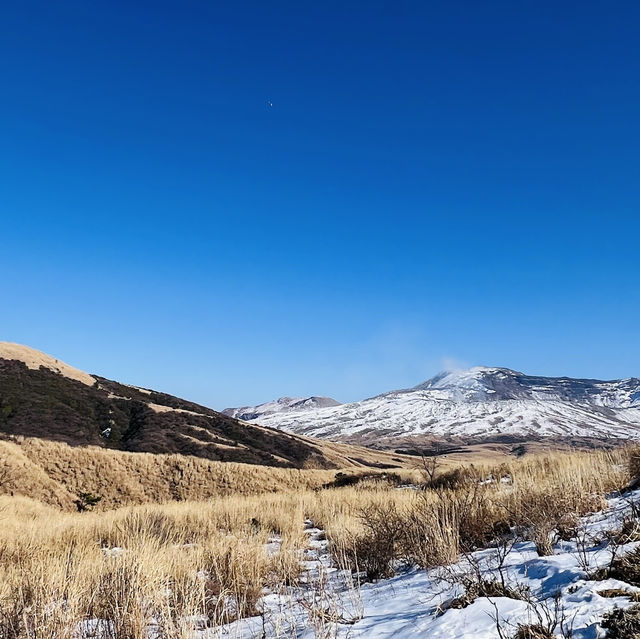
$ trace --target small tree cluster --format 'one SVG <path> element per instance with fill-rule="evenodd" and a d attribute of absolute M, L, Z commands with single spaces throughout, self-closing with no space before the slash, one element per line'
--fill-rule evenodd
<path fill-rule="evenodd" d="M 101 496 L 86 492 L 84 492 L 79 494 L 75 502 L 78 512 L 90 511 L 102 500 Z"/>

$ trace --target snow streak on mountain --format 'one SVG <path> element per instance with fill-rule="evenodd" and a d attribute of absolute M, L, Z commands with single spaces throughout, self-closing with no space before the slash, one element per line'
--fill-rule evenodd
<path fill-rule="evenodd" d="M 318 408 L 332 407 L 342 405 L 333 398 L 312 396 L 308 398 L 298 398 L 282 397 L 277 400 L 265 403 L 255 406 L 248 406 L 237 408 L 229 408 L 222 411 L 223 413 L 232 417 L 246 421 L 255 420 L 267 415 L 295 412 L 299 412 L 311 410 Z"/>

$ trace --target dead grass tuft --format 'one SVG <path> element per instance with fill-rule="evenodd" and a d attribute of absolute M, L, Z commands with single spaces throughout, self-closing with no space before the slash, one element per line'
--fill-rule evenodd
<path fill-rule="evenodd" d="M 475 580 L 466 583 L 466 590 L 464 596 L 453 599 L 447 607 L 458 609 L 467 607 L 480 597 L 487 597 L 491 598 L 498 597 L 503 597 L 518 600 L 526 600 L 527 591 L 521 588 L 511 587 L 496 580 L 487 580 L 485 579 Z"/>
<path fill-rule="evenodd" d="M 636 550 L 612 561 L 610 566 L 599 570 L 591 577 L 595 579 L 602 579 L 611 578 L 623 581 L 633 586 L 640 587 L 640 548 Z"/>
<path fill-rule="evenodd" d="M 554 639 L 555 635 L 546 627 L 540 624 L 532 624 L 530 625 L 519 625 L 513 639 Z"/>
<path fill-rule="evenodd" d="M 606 637 L 609 639 L 635 639 L 640 636 L 640 605 L 636 605 L 625 609 L 616 609 L 611 612 L 606 614 L 602 622 L 602 626 L 606 631 Z"/>
<path fill-rule="evenodd" d="M 640 592 L 632 591 L 621 589 L 605 589 L 597 591 L 597 592 L 601 597 L 608 598 L 626 597 L 630 599 L 631 601 L 636 602 L 640 601 Z"/>

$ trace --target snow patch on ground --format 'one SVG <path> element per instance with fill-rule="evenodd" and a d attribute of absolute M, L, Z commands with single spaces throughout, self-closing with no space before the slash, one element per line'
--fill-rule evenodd
<path fill-rule="evenodd" d="M 596 639 L 604 635 L 599 624 L 603 615 L 614 608 L 631 606 L 630 599 L 625 597 L 606 598 L 597 593 L 606 589 L 639 590 L 627 584 L 613 579 L 594 581 L 588 575 L 598 568 L 608 565 L 611 559 L 611 547 L 601 541 L 602 532 L 618 528 L 633 502 L 640 500 L 640 490 L 627 496 L 610 498 L 608 510 L 583 518 L 581 527 L 584 544 L 577 541 L 558 542 L 553 556 L 539 557 L 532 542 L 515 543 L 500 568 L 497 550 L 492 548 L 478 551 L 452 566 L 425 571 L 414 569 L 377 583 L 367 583 L 358 588 L 351 576 L 333 565 L 323 533 L 307 521 L 306 529 L 310 542 L 303 561 L 305 571 L 299 585 L 265 594 L 261 601 L 263 616 L 239 621 L 199 633 L 205 639 L 229 637 L 247 639 L 296 637 L 300 639 L 315 639 L 320 636 L 344 639 L 380 639 L 414 637 L 433 639 L 499 639 L 498 623 L 507 637 L 514 634 L 518 624 L 538 623 L 538 617 L 553 609 L 556 595 L 566 627 L 571 627 L 574 639 Z M 464 593 L 456 575 L 467 574 L 471 565 L 479 566 L 482 574 L 487 579 L 503 577 L 512 588 L 525 587 L 531 592 L 527 601 L 501 597 L 481 597 L 465 608 L 447 608 L 450 602 Z M 632 543 L 619 548 L 618 556 L 634 550 L 640 544 Z M 326 617 L 320 629 L 318 617 L 324 611 Z"/>

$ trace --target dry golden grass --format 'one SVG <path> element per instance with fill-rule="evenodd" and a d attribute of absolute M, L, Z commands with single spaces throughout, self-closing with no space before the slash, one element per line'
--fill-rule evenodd
<path fill-rule="evenodd" d="M 332 480 L 337 470 L 278 468 L 230 462 L 218 462 L 190 456 L 124 452 L 93 447 L 73 447 L 63 443 L 34 438 L 17 438 L 12 441 L 0 440 L 0 493 L 29 496 L 51 505 L 68 510 L 75 510 L 75 503 L 80 493 L 90 493 L 101 496 L 100 509 L 108 509 L 120 506 L 175 501 L 196 501 L 233 494 L 251 495 L 292 490 L 312 489 Z M 367 469 L 364 465 L 343 457 L 343 461 L 352 471 Z M 390 454 L 373 452 L 368 461 L 375 463 L 382 459 L 391 460 Z M 329 445 L 329 455 L 335 455 L 338 461 L 342 445 Z M 415 460 L 395 458 L 402 462 Z"/>
<path fill-rule="evenodd" d="M 76 514 L 64 513 L 25 498 L 0 497 L 0 637 L 16 637 L 39 636 L 71 637 L 80 623 L 88 619 L 101 619 L 108 637 L 144 637 L 147 626 L 155 624 L 164 636 L 181 636 L 197 623 L 209 625 L 256 613 L 255 606 L 263 586 L 293 580 L 299 570 L 298 552 L 303 545 L 301 504 L 283 497 L 266 495 L 252 498 L 236 496 L 203 503 L 182 503 L 124 508 L 109 512 Z M 265 550 L 266 541 L 277 532 L 282 536 L 282 552 L 271 558 Z"/>
<path fill-rule="evenodd" d="M 427 567 L 454 561 L 459 553 L 488 541 L 504 524 L 518 526 L 545 551 L 543 537 L 562 522 L 559 514 L 579 515 L 601 506 L 603 495 L 629 481 L 629 450 L 616 451 L 535 456 L 494 467 L 471 467 L 434 478 L 433 487 L 425 490 L 399 490 L 386 482 L 370 480 L 352 487 L 314 491 L 307 471 L 255 468 L 261 474 L 249 480 L 249 470 L 230 463 L 225 488 L 229 494 L 211 499 L 123 507 L 113 510 L 80 513 L 66 512 L 23 496 L 0 496 L 0 637 L 15 638 L 71 639 L 86 620 L 99 620 L 104 637 L 142 638 L 151 625 L 161 637 L 185 637 L 197 626 L 213 625 L 258 612 L 257 605 L 262 588 L 294 583 L 300 570 L 300 553 L 306 544 L 302 524 L 306 517 L 326 531 L 335 558 L 347 567 L 367 570 L 371 577 L 388 575 L 397 559 Z M 270 556 L 264 544 L 276 533 L 282 540 L 281 552 Z M 170 466 L 170 456 L 157 467 L 158 479 Z M 94 465 L 79 481 L 89 481 L 90 474 L 106 470 Z M 263 481 L 259 494 L 247 494 Z M 549 502 L 558 502 L 561 507 L 549 510 Z M 151 487 L 141 487 L 141 500 Z M 154 466 L 141 465 L 139 474 Z M 28 461 L 38 459 L 31 449 Z"/>
<path fill-rule="evenodd" d="M 628 449 L 618 449 L 611 452 L 600 451 L 551 454 L 530 457 L 497 466 L 465 466 L 435 476 L 433 489 L 424 491 L 395 491 L 391 497 L 388 490 L 356 488 L 342 494 L 338 501 L 322 496 L 312 504 L 311 518 L 326 531 L 333 544 L 336 559 L 365 571 L 373 578 L 388 574 L 397 558 L 426 567 L 452 562 L 460 553 L 482 546 L 510 527 L 518 527 L 521 536 L 535 542 L 541 555 L 550 553 L 550 534 L 554 529 L 571 527 L 578 517 L 604 507 L 604 494 L 624 487 L 629 481 L 628 461 L 630 453 Z"/>

